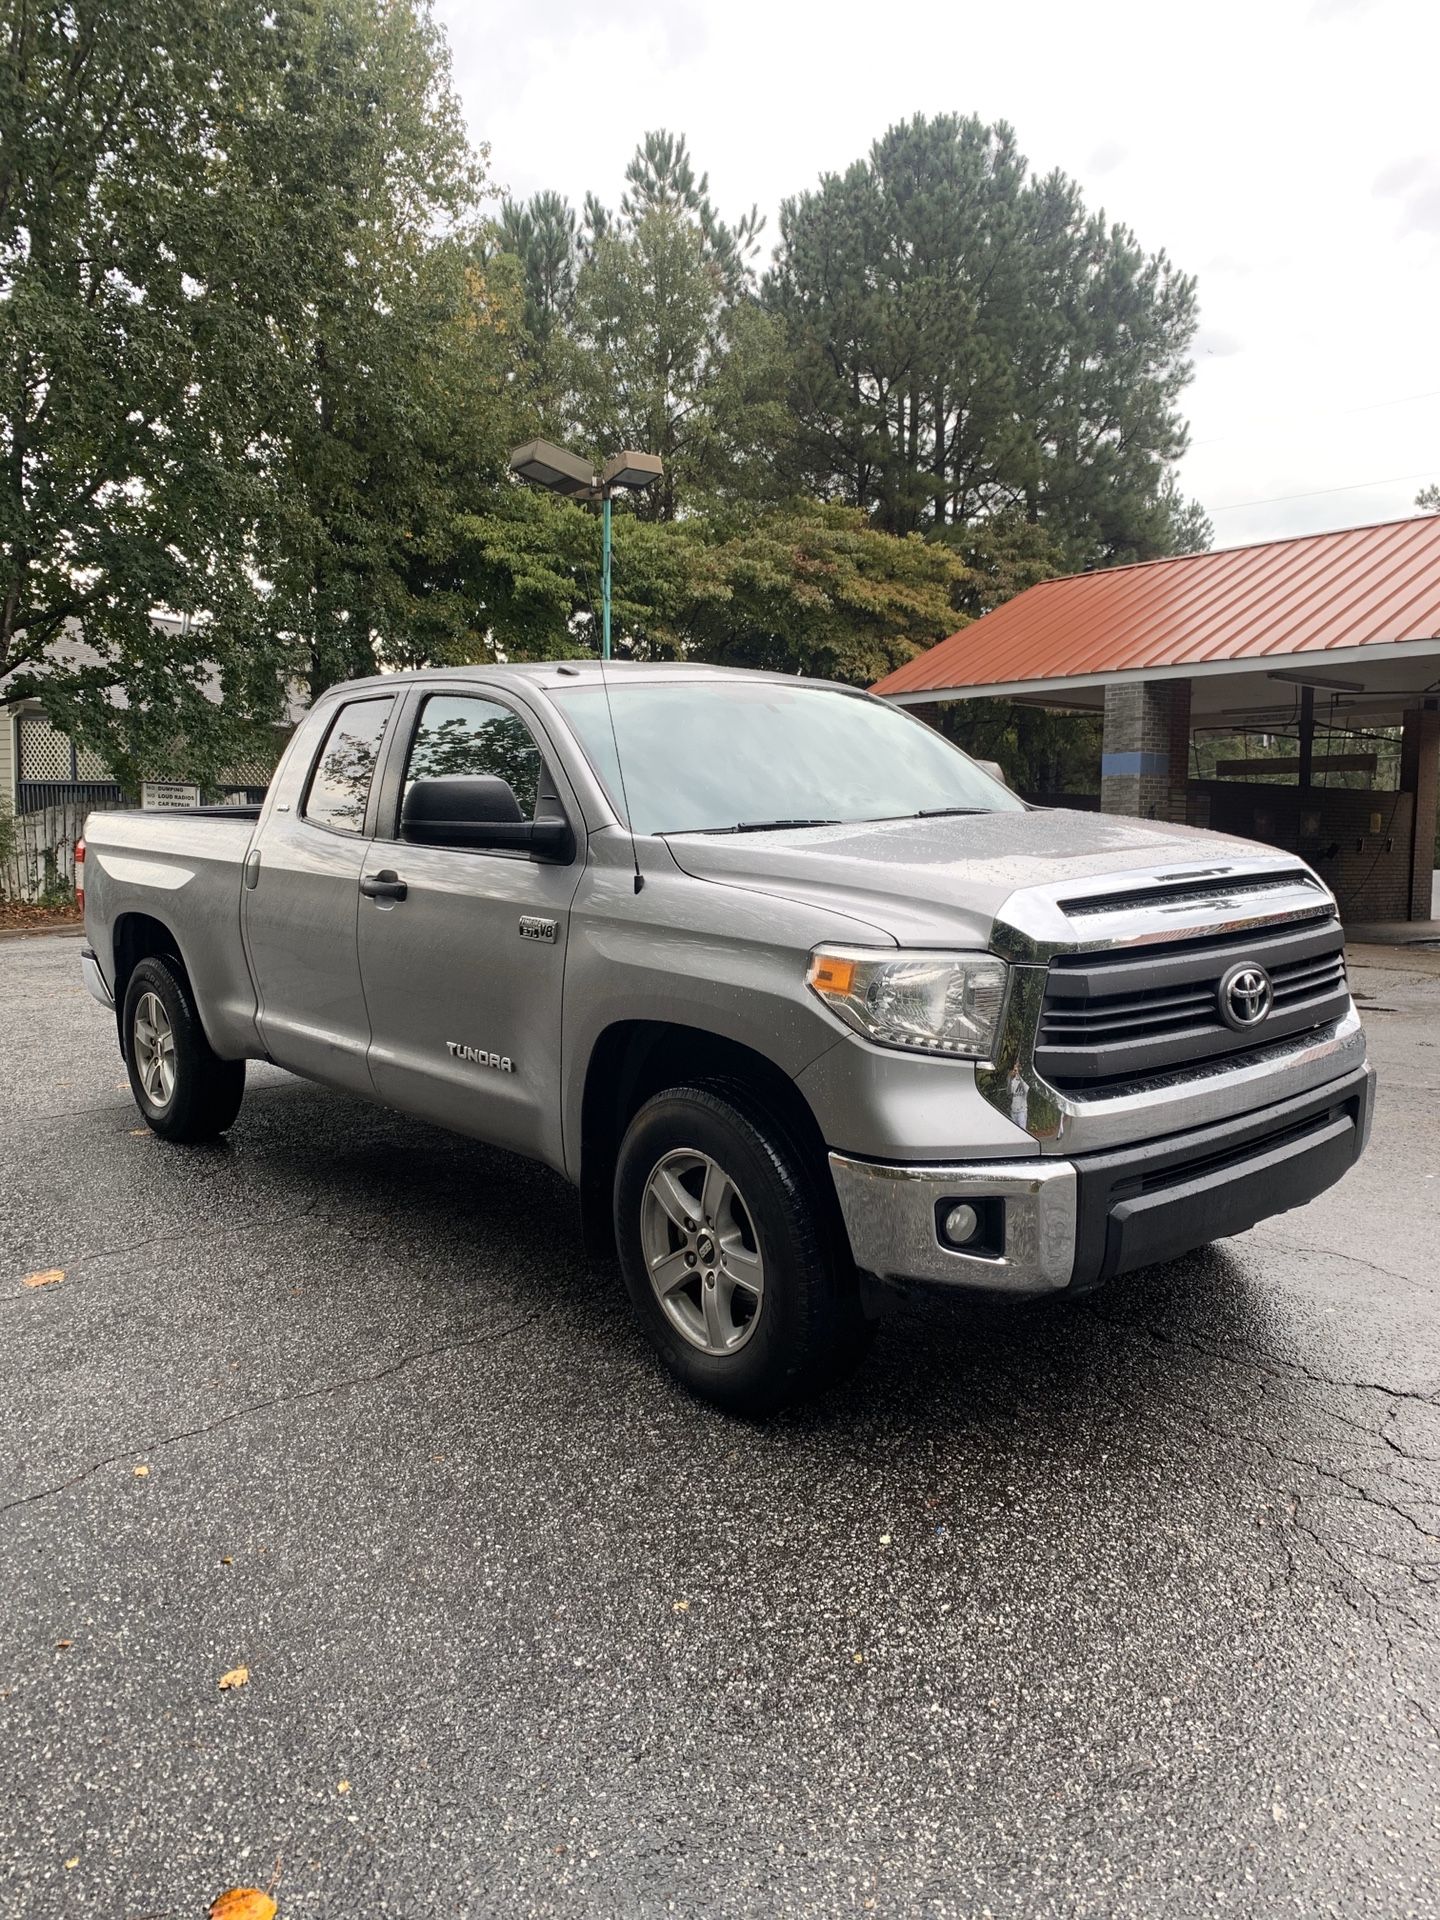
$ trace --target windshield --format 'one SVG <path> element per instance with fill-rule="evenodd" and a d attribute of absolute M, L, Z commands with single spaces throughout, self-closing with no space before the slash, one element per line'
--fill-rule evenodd
<path fill-rule="evenodd" d="M 637 684 L 617 675 L 610 687 L 614 737 L 603 687 L 591 686 L 552 693 L 622 817 L 640 834 L 750 830 L 773 824 L 809 825 L 913 816 L 924 812 L 1021 810 L 1019 799 L 926 724 L 878 701 L 813 685 L 718 679 Z M 615 740 L 623 760 L 624 793 L 616 771 Z"/>

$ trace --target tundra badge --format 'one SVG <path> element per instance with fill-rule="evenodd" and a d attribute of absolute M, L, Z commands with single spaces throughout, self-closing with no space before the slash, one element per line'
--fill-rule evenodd
<path fill-rule="evenodd" d="M 453 1058 L 508 1073 L 514 1073 L 514 1066 L 511 1058 L 489 1050 L 462 1043 L 446 1041 L 447 1050 Z"/>

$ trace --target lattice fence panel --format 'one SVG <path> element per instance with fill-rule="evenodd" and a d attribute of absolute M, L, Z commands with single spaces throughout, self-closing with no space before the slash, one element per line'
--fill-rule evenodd
<path fill-rule="evenodd" d="M 67 781 L 73 779 L 71 745 L 69 738 L 52 727 L 44 714 L 23 714 L 19 726 L 19 777 L 22 782 Z"/>
<path fill-rule="evenodd" d="M 77 767 L 77 777 L 80 782 L 105 782 L 111 778 L 110 771 L 103 758 L 95 748 L 85 745 L 77 745 L 76 751 Z"/>

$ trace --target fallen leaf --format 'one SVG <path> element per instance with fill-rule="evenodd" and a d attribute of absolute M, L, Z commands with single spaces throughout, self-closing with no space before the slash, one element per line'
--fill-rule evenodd
<path fill-rule="evenodd" d="M 233 1564 L 233 1557 L 227 1555 L 221 1557 L 221 1564 L 224 1566 L 229 1566 Z"/>
<path fill-rule="evenodd" d="M 232 1888 L 218 1896 L 209 1909 L 209 1920 L 275 1920 L 278 1905 L 270 1894 L 255 1888 Z"/>
<path fill-rule="evenodd" d="M 689 1610 L 690 1602 L 686 1599 L 677 1600 L 672 1603 L 672 1611 L 678 1613 L 682 1613 Z"/>
<path fill-rule="evenodd" d="M 225 1672 L 218 1681 L 218 1685 L 221 1690 L 229 1690 L 241 1687 L 247 1684 L 250 1677 L 248 1667 L 241 1665 Z"/>
<path fill-rule="evenodd" d="M 132 1469 L 134 1477 L 148 1477 L 151 1467 L 147 1464 L 141 1464 L 136 1466 Z"/>
<path fill-rule="evenodd" d="M 351 1788 L 351 1784 L 348 1779 L 343 1779 L 337 1783 L 337 1792 L 340 1794 L 348 1794 Z"/>
<path fill-rule="evenodd" d="M 879 1544 L 883 1547 L 889 1547 L 892 1543 L 892 1536 L 888 1533 L 879 1536 Z"/>
<path fill-rule="evenodd" d="M 128 1130 L 128 1137 L 149 1137 L 150 1129 L 144 1126 L 137 1128 Z"/>
<path fill-rule="evenodd" d="M 864 1663 L 864 1657 L 863 1653 L 858 1651 L 853 1654 L 853 1663 L 858 1665 Z"/>
<path fill-rule="evenodd" d="M 66 1871 L 74 1870 L 79 1864 L 79 1855 L 68 1859 L 63 1863 Z"/>
<path fill-rule="evenodd" d="M 61 1639 L 55 1643 L 56 1650 L 69 1650 L 73 1645 L 73 1641 L 69 1639 Z"/>
<path fill-rule="evenodd" d="M 26 1288 L 36 1289 L 60 1283 L 66 1278 L 64 1269 L 51 1269 L 36 1272 L 24 1277 L 22 1283 Z"/>

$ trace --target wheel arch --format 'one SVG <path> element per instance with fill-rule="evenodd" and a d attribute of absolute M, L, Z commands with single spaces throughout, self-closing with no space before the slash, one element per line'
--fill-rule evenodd
<path fill-rule="evenodd" d="M 605 1028 L 596 1039 L 587 1064 L 582 1100 L 579 1184 L 586 1246 L 595 1257 L 613 1256 L 612 1188 L 620 1143 L 631 1120 L 648 1099 L 666 1087 L 706 1082 L 734 1092 L 753 1113 L 779 1124 L 821 1179 L 821 1191 L 834 1199 L 823 1134 L 808 1101 L 790 1076 L 764 1055 L 741 1042 L 703 1028 L 663 1021 L 624 1019 Z"/>
<path fill-rule="evenodd" d="M 117 918 L 113 933 L 114 980 L 112 988 L 121 1053 L 128 1059 L 124 1017 L 125 1000 L 130 980 L 137 965 L 146 958 L 163 958 L 171 961 L 178 967 L 193 998 L 189 972 L 179 942 L 172 929 L 156 916 L 141 911 L 128 911 Z"/>

